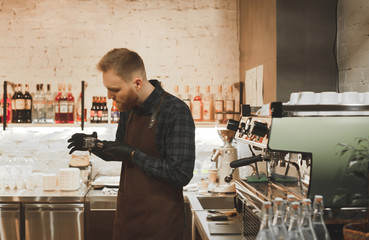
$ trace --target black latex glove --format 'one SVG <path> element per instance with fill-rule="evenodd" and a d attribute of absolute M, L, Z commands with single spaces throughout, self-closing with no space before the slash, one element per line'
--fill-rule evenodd
<path fill-rule="evenodd" d="M 122 142 L 116 141 L 103 141 L 103 145 L 102 148 L 103 152 L 110 156 L 116 161 L 130 160 L 134 151 L 134 148 L 131 146 Z"/>
<path fill-rule="evenodd" d="M 87 151 L 88 149 L 83 147 L 84 144 L 83 139 L 86 137 L 92 137 L 97 138 L 97 134 L 98 133 L 94 132 L 93 133 L 89 135 L 90 134 L 77 133 L 72 135 L 72 137 L 67 141 L 70 142 L 70 143 L 67 148 L 70 149 L 71 147 L 69 154 L 71 154 L 75 151 L 77 150 L 80 151 Z"/>

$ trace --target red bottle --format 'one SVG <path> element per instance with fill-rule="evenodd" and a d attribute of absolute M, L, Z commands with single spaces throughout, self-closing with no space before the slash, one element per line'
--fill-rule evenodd
<path fill-rule="evenodd" d="M 65 84 L 63 84 L 62 87 L 62 91 L 59 103 L 60 109 L 59 107 L 60 113 L 60 123 L 68 123 L 68 97 L 65 90 Z"/>
<path fill-rule="evenodd" d="M 68 123 L 74 123 L 75 102 L 73 101 L 75 100 L 73 94 L 72 96 L 71 88 L 72 90 L 72 85 L 70 84 L 68 84 L 68 92 L 67 96 L 68 102 Z"/>
<path fill-rule="evenodd" d="M 55 123 L 60 123 L 60 106 L 61 90 L 61 84 L 58 84 L 58 93 L 56 97 L 55 98 L 55 104 L 54 102 L 55 110 Z"/>

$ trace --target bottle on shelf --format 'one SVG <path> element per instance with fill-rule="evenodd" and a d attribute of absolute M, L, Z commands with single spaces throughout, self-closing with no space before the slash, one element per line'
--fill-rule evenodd
<path fill-rule="evenodd" d="M 3 102 L 4 101 L 3 98 L 3 93 L 0 93 L 1 100 L 0 103 L 0 123 L 3 123 L 4 114 L 2 113 L 4 113 L 4 109 Z"/>
<path fill-rule="evenodd" d="M 92 100 L 92 105 L 90 111 L 90 122 L 92 123 L 96 123 L 97 117 L 96 99 L 95 95 Z"/>
<path fill-rule="evenodd" d="M 11 104 L 12 98 L 11 94 L 8 93 L 7 97 L 6 110 L 6 121 L 7 123 L 11 123 L 12 119 L 12 106 Z M 1 98 L 1 104 L 0 117 L 2 117 L 1 120 L 1 124 L 4 119 L 4 114 L 3 110 L 4 106 L 4 96 L 2 93 Z"/>
<path fill-rule="evenodd" d="M 47 91 L 45 95 L 46 107 L 46 123 L 53 123 L 54 121 L 54 115 L 55 117 L 54 108 L 54 100 L 53 96 L 51 92 L 51 85 L 49 84 L 47 84 Z"/>
<path fill-rule="evenodd" d="M 117 108 L 116 103 L 113 99 L 113 102 L 111 110 L 111 123 L 117 123 L 119 122 L 120 114 L 119 110 Z"/>
<path fill-rule="evenodd" d="M 59 117 L 60 115 L 60 123 L 68 123 L 68 96 L 67 96 L 65 84 L 62 84 L 62 91 L 59 103 L 60 107 L 59 108 L 60 112 Z"/>
<path fill-rule="evenodd" d="M 203 113 L 203 104 L 202 99 L 200 93 L 200 86 L 196 86 L 196 93 L 192 103 L 192 114 L 193 118 L 195 121 L 199 121 L 203 120 L 202 111 Z"/>
<path fill-rule="evenodd" d="M 54 119 L 55 123 L 60 123 L 60 101 L 62 93 L 62 84 L 58 84 L 58 92 L 55 98 L 54 104 L 55 112 L 55 117 Z"/>
<path fill-rule="evenodd" d="M 72 84 L 68 84 L 68 91 L 67 95 L 68 107 L 68 123 L 74 123 L 74 118 L 75 106 L 74 97 L 71 91 L 72 91 Z"/>
<path fill-rule="evenodd" d="M 82 94 L 81 92 L 76 103 L 76 120 L 77 122 L 81 122 L 82 116 Z M 84 122 L 87 122 L 87 110 L 88 109 L 84 108 Z"/>
<path fill-rule="evenodd" d="M 185 92 L 183 97 L 182 100 L 186 103 L 192 113 L 191 98 L 189 92 L 189 87 L 187 84 L 185 87 Z"/>
<path fill-rule="evenodd" d="M 222 93 L 222 85 L 220 85 L 219 84 L 218 89 L 215 99 L 215 119 L 219 121 L 223 121 L 224 117 L 223 113 L 224 111 L 224 97 Z"/>
<path fill-rule="evenodd" d="M 16 98 L 18 90 L 18 84 L 15 84 L 13 90 L 14 88 L 14 92 L 13 95 L 11 99 L 12 113 L 12 121 L 10 122 L 14 123 L 16 122 L 17 116 L 16 102 Z"/>
<path fill-rule="evenodd" d="M 291 213 L 289 226 L 288 228 L 287 239 L 292 240 L 299 240 L 304 239 L 303 236 L 301 229 L 301 218 L 300 203 L 298 202 L 292 202 L 290 206 L 290 211 Z"/>
<path fill-rule="evenodd" d="M 38 122 L 41 123 L 46 123 L 46 113 L 47 109 L 46 100 L 46 96 L 44 91 L 43 84 L 40 84 L 39 87 L 39 100 L 38 104 L 39 104 Z"/>
<path fill-rule="evenodd" d="M 97 111 L 97 118 L 96 123 L 102 123 L 103 113 L 102 104 L 101 100 L 102 101 L 101 97 L 97 97 L 96 103 Z"/>
<path fill-rule="evenodd" d="M 319 195 L 315 195 L 313 205 L 313 216 L 312 220 L 313 226 L 317 239 L 321 240 L 329 240 L 330 236 L 323 219 L 324 211 L 323 196 Z"/>
<path fill-rule="evenodd" d="M 274 240 L 275 238 L 273 233 L 271 224 L 272 212 L 272 206 L 271 202 L 267 201 L 264 201 L 266 202 L 263 202 L 262 211 L 262 218 L 259 231 L 256 237 L 256 240 Z"/>
<path fill-rule="evenodd" d="M 233 86 L 230 86 L 227 93 L 226 97 L 225 106 L 225 111 L 228 112 L 234 112 L 235 110 L 235 100 L 233 94 Z M 232 119 L 234 118 L 234 114 L 233 113 L 229 113 L 227 114 L 226 115 L 226 119 Z"/>
<path fill-rule="evenodd" d="M 101 101 L 102 115 L 102 121 L 100 122 L 104 123 L 108 123 L 109 121 L 108 114 L 109 116 L 109 110 L 107 105 L 106 104 L 106 97 L 101 97 Z"/>
<path fill-rule="evenodd" d="M 25 86 L 25 92 L 24 96 L 25 102 L 25 110 L 24 115 L 25 123 L 31 123 L 32 121 L 32 110 L 33 100 L 31 94 L 29 92 L 29 86 L 27 83 Z"/>
<path fill-rule="evenodd" d="M 15 122 L 18 123 L 24 123 L 25 121 L 25 100 L 24 95 L 22 92 L 22 85 L 20 84 L 18 84 L 18 88 L 16 94 L 15 101 L 16 115 Z"/>
<path fill-rule="evenodd" d="M 40 106 L 39 101 L 40 103 L 40 84 L 36 84 L 36 91 L 33 98 L 33 112 L 32 110 L 33 123 L 39 123 L 39 118 Z"/>
<path fill-rule="evenodd" d="M 280 239 L 286 239 L 287 235 L 287 230 L 284 222 L 285 210 L 286 206 L 285 201 L 281 198 L 275 198 L 274 201 L 274 205 L 275 211 L 272 222 L 272 228 L 275 238 L 279 240 Z"/>
<path fill-rule="evenodd" d="M 203 120 L 210 121 L 211 121 L 214 119 L 213 106 L 213 100 L 212 96 L 210 92 L 210 85 L 209 85 L 207 86 L 206 87 L 206 94 L 203 101 Z"/>
<path fill-rule="evenodd" d="M 176 85 L 174 87 L 174 96 L 178 97 L 178 98 L 182 99 L 181 95 L 179 93 L 179 87 L 180 86 Z"/>
<path fill-rule="evenodd" d="M 303 199 L 301 202 L 302 217 L 301 222 L 301 227 L 302 233 L 304 237 L 304 240 L 317 240 L 317 238 L 314 231 L 311 219 L 312 216 L 311 201 L 310 199 Z"/>

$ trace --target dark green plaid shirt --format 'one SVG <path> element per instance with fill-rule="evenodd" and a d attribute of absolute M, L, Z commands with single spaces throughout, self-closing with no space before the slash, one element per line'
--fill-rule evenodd
<path fill-rule="evenodd" d="M 162 157 L 161 159 L 156 158 L 136 149 L 132 159 L 133 163 L 144 171 L 148 175 L 162 180 L 172 185 L 179 186 L 185 186 L 192 179 L 195 159 L 195 125 L 190 111 L 187 105 L 180 99 L 172 95 L 168 94 L 163 103 L 160 109 L 156 120 L 157 124 L 155 137 L 158 149 Z M 160 97 L 165 92 L 156 81 L 149 81 L 156 87 L 150 95 L 142 104 L 139 108 L 133 111 L 138 111 L 142 114 L 151 116 Z M 123 142 L 128 118 L 130 111 L 121 112 L 120 119 L 116 135 L 116 139 Z"/>

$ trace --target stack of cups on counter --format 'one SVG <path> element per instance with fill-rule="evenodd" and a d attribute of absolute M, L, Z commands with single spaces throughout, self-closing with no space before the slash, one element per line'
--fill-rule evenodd
<path fill-rule="evenodd" d="M 323 92 L 319 93 L 309 92 L 296 92 L 290 94 L 290 98 L 289 102 L 285 103 L 285 105 L 342 105 L 369 105 L 369 92 L 357 93 L 359 92 L 345 92 L 341 93 L 333 92 Z M 354 111 L 344 111 L 340 112 L 330 111 L 322 111 L 320 112 L 298 112 L 295 114 L 299 116 L 310 115 L 321 115 L 325 116 L 332 115 L 369 115 L 369 111 L 360 112 Z"/>

